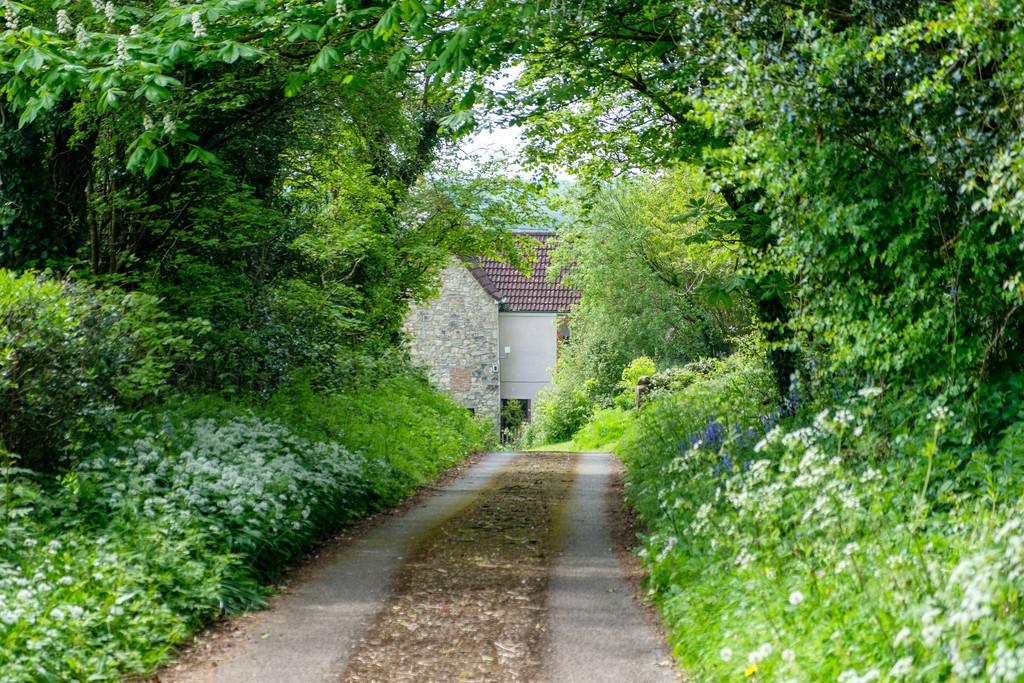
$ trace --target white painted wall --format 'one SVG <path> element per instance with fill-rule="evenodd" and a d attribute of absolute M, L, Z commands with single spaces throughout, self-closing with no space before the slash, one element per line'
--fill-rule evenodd
<path fill-rule="evenodd" d="M 558 314 L 548 313 L 522 313 L 500 312 L 499 317 L 499 346 L 501 398 L 535 399 L 538 391 L 551 383 L 550 371 L 555 367 L 557 350 L 557 328 L 555 322 Z"/>

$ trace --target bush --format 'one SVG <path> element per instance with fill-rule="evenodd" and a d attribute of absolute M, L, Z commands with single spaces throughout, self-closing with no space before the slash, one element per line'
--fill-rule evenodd
<path fill-rule="evenodd" d="M 344 396 L 324 397 L 299 384 L 268 408 L 246 410 L 217 399 L 194 400 L 175 410 L 152 411 L 119 426 L 117 438 L 99 447 L 59 479 L 39 480 L 29 473 L 5 472 L 7 506 L 0 514 L 0 668 L 5 682 L 56 680 L 115 680 L 152 670 L 167 658 L 167 652 L 203 622 L 218 614 L 262 604 L 266 582 L 326 531 L 401 497 L 480 445 L 481 436 L 469 413 L 416 377 L 393 377 L 377 388 L 365 387 Z"/>
<path fill-rule="evenodd" d="M 386 477 L 373 485 L 384 503 L 396 501 L 432 478 L 440 471 L 457 463 L 466 453 L 484 449 L 492 435 L 493 426 L 475 419 L 469 411 L 446 395 L 436 391 L 422 375 L 403 372 L 373 384 L 366 384 L 328 395 L 315 393 L 308 383 L 301 382 L 290 385 L 276 395 L 267 406 L 269 413 L 280 417 L 311 438 L 330 441 L 337 440 L 353 451 L 367 453 L 385 461 L 391 467 Z"/>
<path fill-rule="evenodd" d="M 589 422 L 579 430 L 573 438 L 573 445 L 583 450 L 611 450 L 627 428 L 633 418 L 633 412 L 624 408 L 612 408 L 602 409 L 595 411 Z"/>
<path fill-rule="evenodd" d="M 555 383 L 539 392 L 533 419 L 524 431 L 520 441 L 526 447 L 569 440 L 587 421 L 593 410 L 595 381 L 591 380 L 585 381 L 582 387 L 566 382 L 559 382 L 556 376 Z"/>
<path fill-rule="evenodd" d="M 0 445 L 17 455 L 26 467 L 54 471 L 74 445 L 75 436 L 110 427 L 116 409 L 140 407 L 168 392 L 168 381 L 176 364 L 194 357 L 193 340 L 207 328 L 199 321 L 174 322 L 158 309 L 159 299 L 144 294 L 94 290 L 87 287 L 30 274 L 18 275 L 0 268 Z"/>
<path fill-rule="evenodd" d="M 993 451 L 963 451 L 967 432 L 948 409 L 908 395 L 882 398 L 880 389 L 868 388 L 817 412 L 786 417 L 787 410 L 767 414 L 757 382 L 738 382 L 743 373 L 763 373 L 731 357 L 706 378 L 646 406 L 618 446 L 627 466 L 628 496 L 652 531 L 640 553 L 651 575 L 647 584 L 670 628 L 673 649 L 684 668 L 701 680 L 733 680 L 756 675 L 758 680 L 919 681 L 972 680 L 1011 681 L 1024 676 L 1024 627 L 1015 616 L 1024 606 L 1024 534 L 1019 484 L 1024 426 L 1011 427 Z"/>
<path fill-rule="evenodd" d="M 615 398 L 615 402 L 619 407 L 627 409 L 634 406 L 636 389 L 641 377 L 652 377 L 657 371 L 655 363 L 652 359 L 646 356 L 640 356 L 632 361 L 623 369 L 621 379 L 618 385 L 620 392 Z"/>

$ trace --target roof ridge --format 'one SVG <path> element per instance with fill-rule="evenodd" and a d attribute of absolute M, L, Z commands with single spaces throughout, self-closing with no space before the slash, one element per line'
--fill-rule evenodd
<path fill-rule="evenodd" d="M 547 271 L 550 264 L 550 250 L 555 246 L 553 240 L 542 240 L 533 250 L 536 257 L 528 274 L 522 273 L 507 263 L 488 257 L 463 257 L 462 261 L 487 294 L 500 303 L 504 309 L 513 312 L 566 312 L 580 300 L 581 294 L 577 289 L 562 283 L 562 272 L 554 283 L 547 280 Z M 550 232 L 530 231 L 526 234 L 551 237 L 556 235 Z"/>

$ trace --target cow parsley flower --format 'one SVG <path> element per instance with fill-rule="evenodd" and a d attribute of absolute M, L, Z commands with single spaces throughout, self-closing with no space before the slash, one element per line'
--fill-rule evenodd
<path fill-rule="evenodd" d="M 1018 681 L 1024 674 L 1024 647 L 1016 648 L 1008 647 L 1005 643 L 999 642 L 993 657 L 987 668 L 990 680 L 997 681 Z"/>
<path fill-rule="evenodd" d="M 903 678 L 907 677 L 912 673 L 913 667 L 913 656 L 905 656 L 897 661 L 891 668 L 889 672 L 889 677 L 894 678 Z"/>

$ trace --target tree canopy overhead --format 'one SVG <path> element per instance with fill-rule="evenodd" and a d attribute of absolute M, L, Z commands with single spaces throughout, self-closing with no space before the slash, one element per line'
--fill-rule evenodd
<path fill-rule="evenodd" d="M 527 155 L 540 165 L 556 163 L 598 177 L 689 161 L 705 168 L 728 208 L 708 214 L 708 239 L 737 239 L 743 244 L 748 291 L 770 342 L 780 390 L 799 367 L 798 354 L 826 354 L 830 364 L 883 380 L 900 378 L 969 395 L 993 377 L 1016 373 L 1017 313 L 1020 307 L 1021 148 L 1022 6 L 1018 0 L 899 1 L 766 3 L 750 1 L 587 1 L 331 2 L 302 4 L 227 0 L 191 4 L 161 3 L 139 6 L 78 2 L 55 8 L 6 1 L 7 28 L 0 42 L 0 71 L 9 107 L 26 127 L 55 110 L 117 122 L 123 162 L 148 174 L 186 162 L 214 163 L 225 153 L 204 136 L 196 101 L 236 115 L 287 106 L 287 99 L 321 91 L 327 82 L 352 102 L 366 97 L 368 84 L 385 82 L 417 123 L 421 141 L 469 122 L 478 102 L 527 127 Z M 524 66 L 512 87 L 488 90 L 486 77 L 516 62 Z M 214 94 L 255 80 L 261 82 L 243 98 Z M 33 142 L 24 140 L 12 153 L 32 154 Z M 78 142 L 85 135 L 79 130 L 62 133 Z"/>

